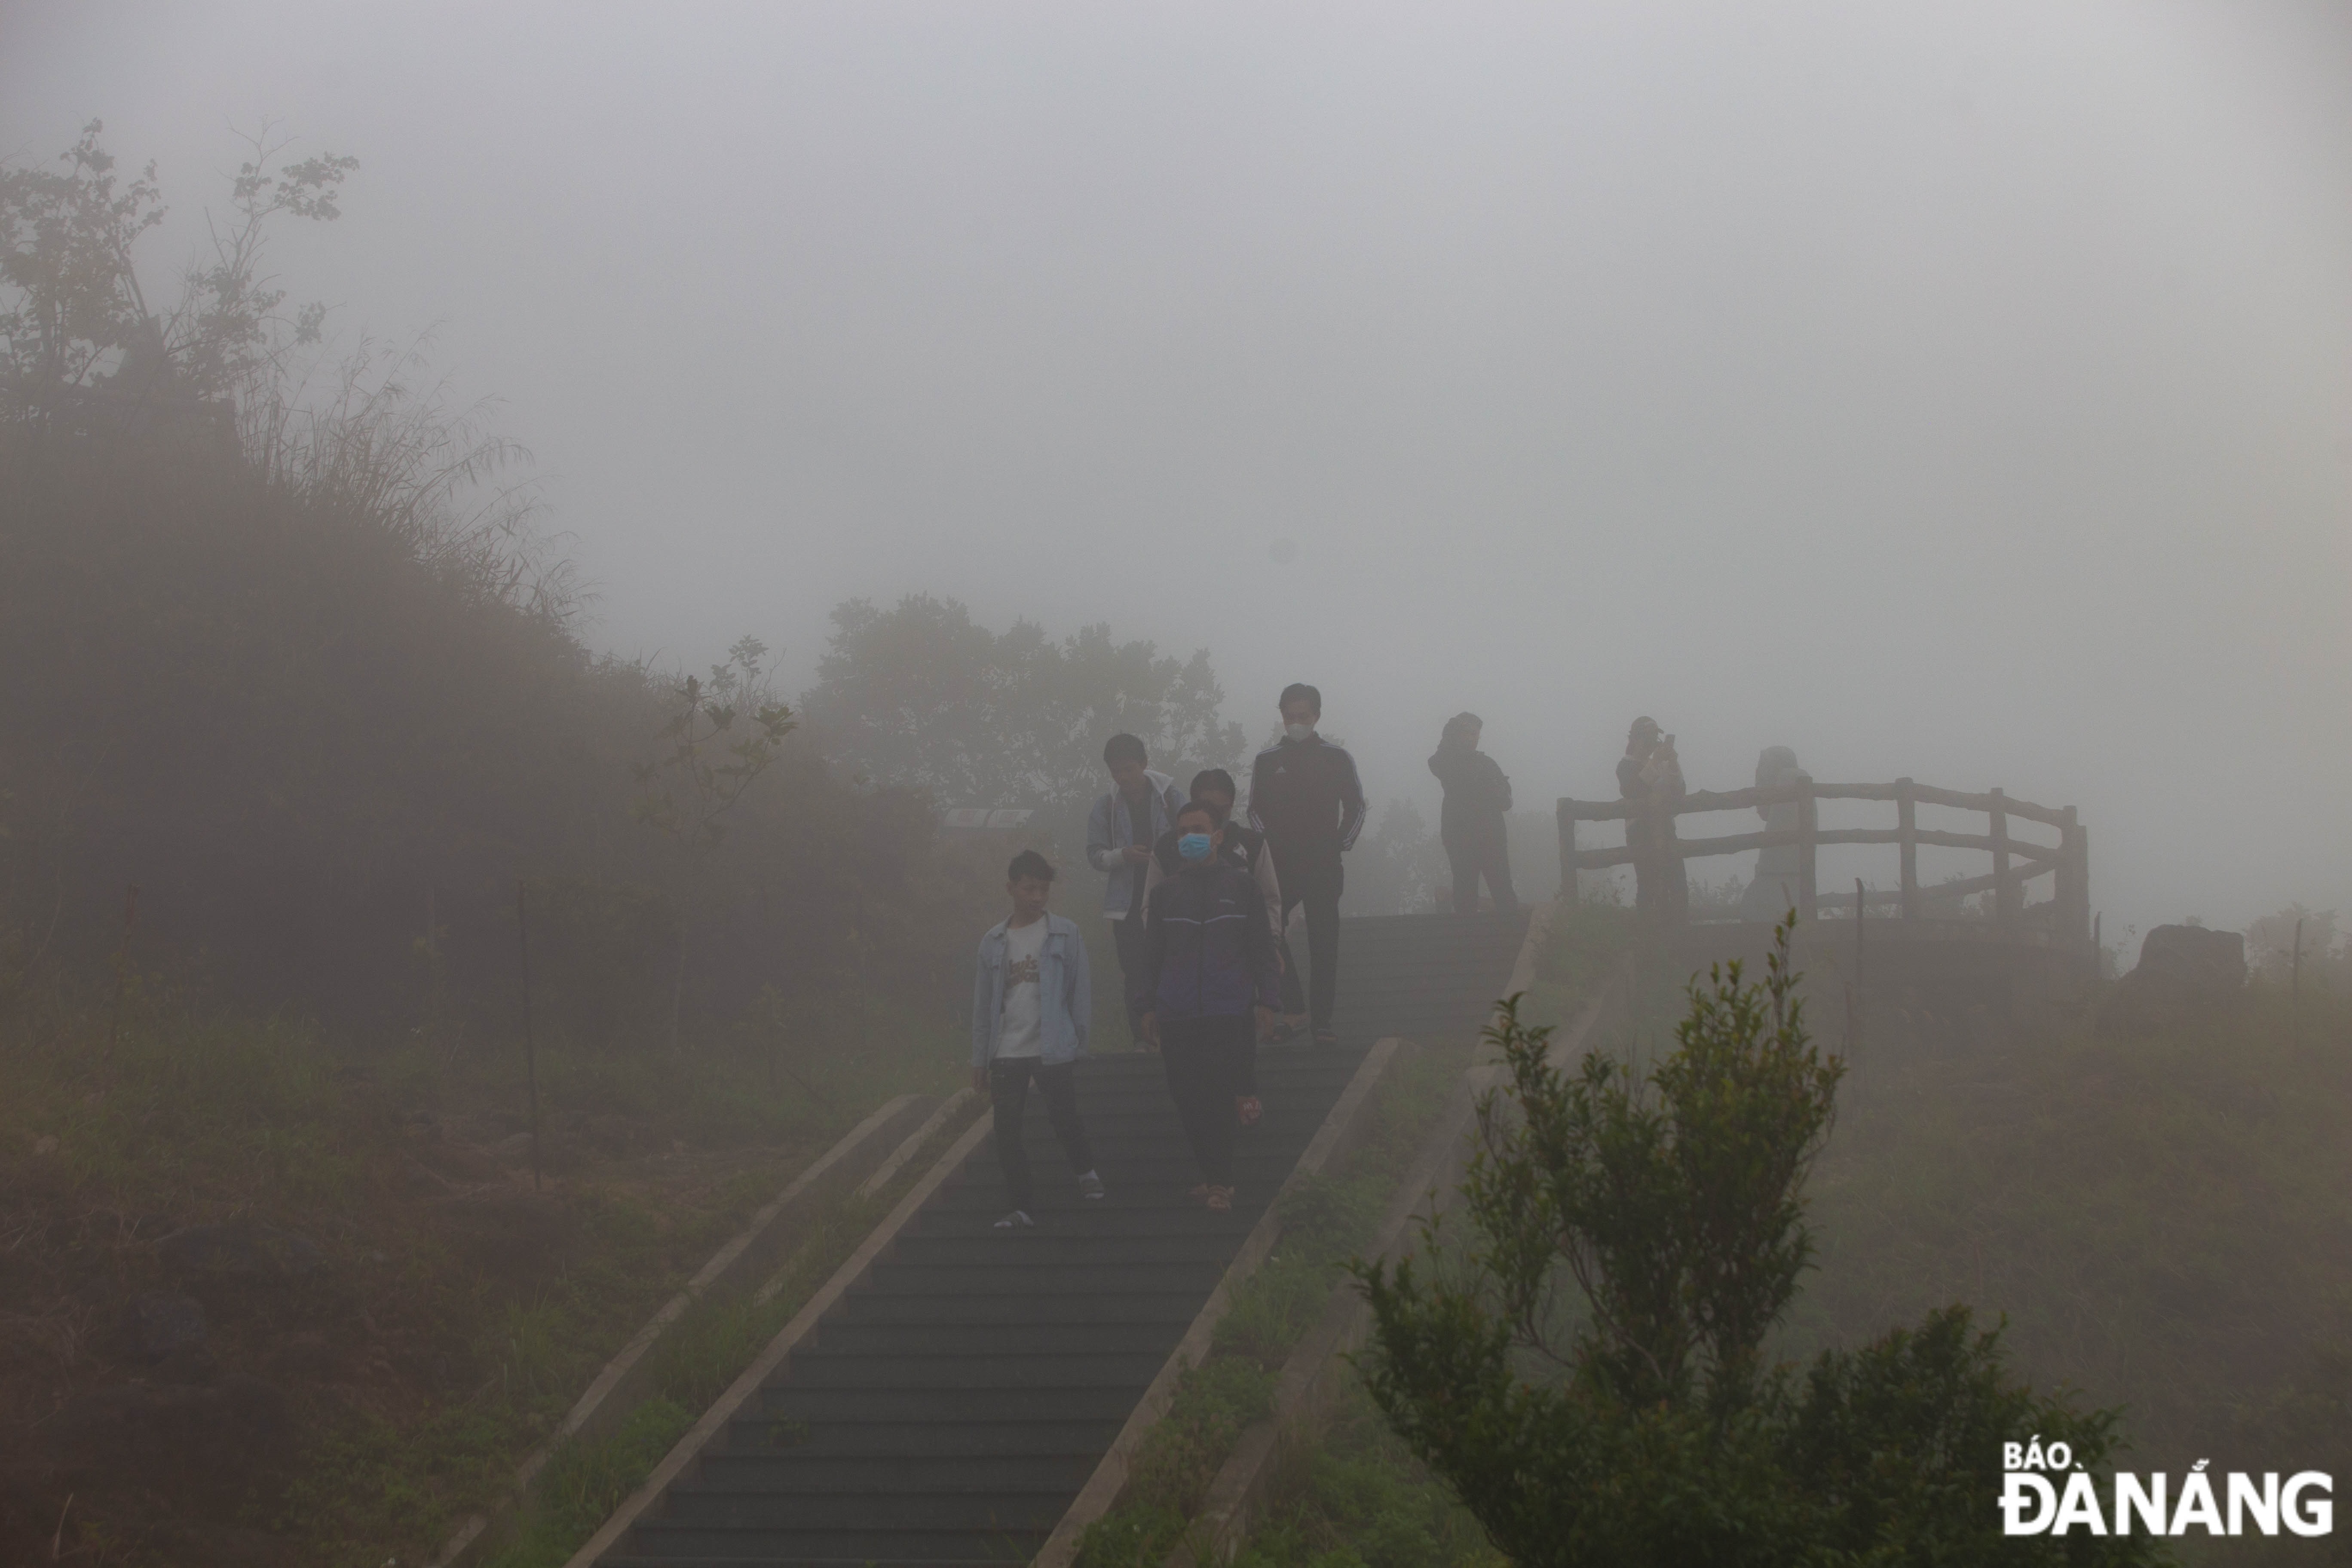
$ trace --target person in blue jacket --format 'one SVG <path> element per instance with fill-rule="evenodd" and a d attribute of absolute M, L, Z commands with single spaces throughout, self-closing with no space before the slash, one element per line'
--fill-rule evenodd
<path fill-rule="evenodd" d="M 1224 828 L 1210 806 L 1194 801 L 1181 808 L 1176 824 L 1181 870 L 1154 888 L 1147 907 L 1143 963 L 1131 996 L 1147 1039 L 1162 1053 L 1166 1079 L 1204 1181 L 1193 1192 L 1214 1212 L 1233 1207 L 1234 1109 L 1245 1062 L 1276 1014 L 1280 973 L 1263 896 L 1249 870 L 1220 853 Z"/>
<path fill-rule="evenodd" d="M 972 1019 L 972 1085 L 992 1097 L 995 1147 L 1013 1206 L 993 1226 L 1003 1231 L 1033 1227 L 1034 1181 L 1022 1134 L 1028 1091 L 1033 1081 L 1041 1091 L 1054 1133 L 1076 1178 L 1081 1198 L 1099 1201 L 1106 1194 L 1077 1109 L 1074 1065 L 1086 1049 L 1092 1002 L 1087 949 L 1075 922 L 1046 911 L 1055 869 L 1038 851 L 1024 850 L 1007 868 L 1012 913 L 982 936 L 976 959 Z"/>

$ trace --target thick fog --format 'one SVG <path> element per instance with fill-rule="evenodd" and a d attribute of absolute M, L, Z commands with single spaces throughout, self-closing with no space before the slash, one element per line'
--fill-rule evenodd
<path fill-rule="evenodd" d="M 0 156 L 50 157 L 95 115 L 126 163 L 154 157 L 175 211 L 142 259 L 168 270 L 237 157 L 229 128 L 277 118 L 310 150 L 359 155 L 341 223 L 285 237 L 278 268 L 294 296 L 335 301 L 339 340 L 435 328 L 434 361 L 462 394 L 499 394 L 600 597 L 596 645 L 699 663 L 747 630 L 784 650 L 789 688 L 810 677 L 835 601 L 927 589 L 1063 634 L 1097 619 L 1181 653 L 1205 645 L 1255 741 L 1286 680 L 1316 681 L 1376 801 L 1436 798 L 1423 762 L 1448 714 L 1473 708 L 1525 805 L 1615 793 L 1609 769 L 1637 711 L 1675 731 L 1693 787 L 1745 785 L 1762 745 L 1787 742 L 1820 779 L 1919 781 L 2082 808 L 2105 930 L 2193 915 L 2231 925 L 2288 901 L 2352 906 L 2352 21 L 2326 4 L 1423 7 L 132 4 L 0 0 Z"/>

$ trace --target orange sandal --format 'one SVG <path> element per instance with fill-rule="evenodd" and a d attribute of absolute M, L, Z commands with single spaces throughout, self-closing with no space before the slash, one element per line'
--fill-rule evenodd
<path fill-rule="evenodd" d="M 1229 1186 L 1211 1186 L 1208 1190 L 1205 1205 L 1209 1211 L 1222 1213 L 1232 1212 L 1234 1189 Z"/>

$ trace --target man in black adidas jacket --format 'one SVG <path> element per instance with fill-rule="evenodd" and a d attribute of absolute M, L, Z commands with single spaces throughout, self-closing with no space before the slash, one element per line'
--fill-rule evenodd
<path fill-rule="evenodd" d="M 1266 837 L 1281 890 L 1286 925 L 1290 909 L 1304 905 L 1311 973 L 1306 1004 L 1318 1047 L 1337 1044 L 1332 1021 L 1339 946 L 1338 904 L 1344 882 L 1341 854 L 1353 847 L 1367 813 L 1354 759 L 1343 749 L 1325 742 L 1315 732 L 1320 715 L 1320 692 L 1313 686 L 1295 682 L 1280 695 L 1284 738 L 1256 756 L 1252 770 L 1249 820 Z M 1284 1007 L 1294 1027 L 1301 1005 L 1297 964 L 1291 961 L 1286 936 L 1282 944 Z"/>

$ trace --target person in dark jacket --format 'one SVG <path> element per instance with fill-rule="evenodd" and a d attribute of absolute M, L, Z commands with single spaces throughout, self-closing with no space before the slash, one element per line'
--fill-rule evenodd
<path fill-rule="evenodd" d="M 1208 806 L 1221 833 L 1219 854 L 1247 870 L 1264 897 L 1269 931 L 1278 932 L 1283 913 L 1280 888 L 1263 835 L 1231 819 L 1237 795 L 1234 778 L 1223 768 L 1208 768 L 1195 773 L 1191 784 L 1191 800 Z M 1182 869 L 1176 828 L 1171 827 L 1154 843 L 1152 861 L 1146 873 L 1144 896 L 1148 900 L 1153 889 Z M 1244 1058 L 1236 1088 L 1235 1112 L 1241 1127 L 1255 1126 L 1262 1117 L 1263 1106 L 1256 1093 L 1255 1043 Z"/>
<path fill-rule="evenodd" d="M 1444 788 L 1439 835 L 1452 868 L 1454 908 L 1459 915 L 1476 912 L 1482 875 L 1497 910 L 1508 912 L 1518 909 L 1508 866 L 1507 816 L 1513 804 L 1509 781 L 1493 759 L 1478 750 L 1483 725 L 1477 715 L 1465 711 L 1448 721 L 1428 766 Z"/>
<path fill-rule="evenodd" d="M 1182 870 L 1156 887 L 1146 906 L 1144 960 L 1133 1000 L 1148 1040 L 1161 1051 L 1167 1081 L 1204 1180 L 1195 1192 L 1212 1211 L 1226 1212 L 1233 1206 L 1234 1105 L 1240 1064 L 1271 1018 L 1278 995 L 1278 967 L 1262 900 L 1248 872 L 1220 854 L 1223 831 L 1207 805 L 1189 802 L 1179 813 L 1177 826 Z"/>
<path fill-rule="evenodd" d="M 1301 998 L 1297 970 L 1282 938 L 1283 988 L 1286 1026 L 1294 1029 L 1303 1005 L 1310 1016 L 1315 1045 L 1327 1047 L 1338 1042 L 1332 1026 L 1339 935 L 1339 901 L 1344 884 L 1341 854 L 1353 846 L 1365 820 L 1365 800 L 1355 763 L 1345 749 L 1323 741 L 1316 731 L 1322 708 L 1318 689 L 1296 682 L 1282 692 L 1278 706 L 1284 723 L 1283 738 L 1254 761 L 1249 805 L 1250 823 L 1266 836 L 1282 892 L 1286 925 L 1291 908 L 1304 906 L 1311 971 L 1307 998 Z"/>

